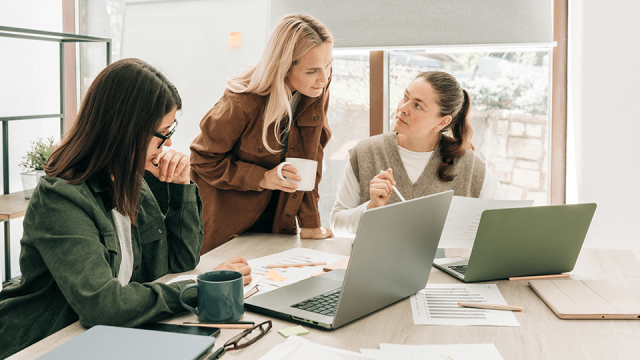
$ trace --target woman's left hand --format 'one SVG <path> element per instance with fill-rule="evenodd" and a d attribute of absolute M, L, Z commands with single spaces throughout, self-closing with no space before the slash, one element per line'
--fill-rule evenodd
<path fill-rule="evenodd" d="M 324 239 L 329 238 L 334 236 L 331 230 L 321 227 L 319 228 L 301 228 L 300 235 L 301 238 L 310 239 Z"/>
<path fill-rule="evenodd" d="M 189 172 L 190 168 L 190 161 L 189 156 L 186 155 L 171 149 L 162 151 L 153 161 L 152 159 L 153 164 L 147 164 L 145 168 L 161 181 L 170 183 L 181 184 L 190 184 L 190 176 Z M 157 163 L 157 167 L 152 165 Z"/>
<path fill-rule="evenodd" d="M 251 268 L 248 264 L 247 260 L 241 257 L 237 256 L 230 260 L 224 262 L 215 267 L 214 270 L 230 270 L 240 272 L 243 276 L 243 281 L 244 285 L 251 283 L 252 279 L 251 272 Z"/>

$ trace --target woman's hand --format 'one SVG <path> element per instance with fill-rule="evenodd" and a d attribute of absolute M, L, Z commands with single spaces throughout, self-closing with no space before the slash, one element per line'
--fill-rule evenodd
<path fill-rule="evenodd" d="M 145 168 L 161 181 L 170 183 L 181 184 L 190 184 L 190 178 L 189 172 L 190 168 L 190 161 L 189 156 L 186 155 L 171 149 L 169 149 L 161 152 L 156 158 L 152 160 L 152 164 L 147 164 Z M 154 163 L 157 167 L 153 165 Z"/>
<path fill-rule="evenodd" d="M 298 187 L 298 184 L 288 182 L 280 178 L 277 173 L 278 167 L 265 172 L 263 179 L 260 181 L 259 186 L 264 189 L 279 190 L 291 193 L 295 192 Z M 301 177 L 297 175 L 297 169 L 288 164 L 282 167 L 282 173 L 283 177 L 296 181 L 300 181 Z"/>
<path fill-rule="evenodd" d="M 392 169 L 388 169 L 387 171 L 383 171 L 372 179 L 370 182 L 370 197 L 371 199 L 366 209 L 370 209 L 383 206 L 387 203 L 393 190 L 393 187 L 395 184 L 392 173 Z"/>
<path fill-rule="evenodd" d="M 251 273 L 251 268 L 248 264 L 247 260 L 239 256 L 232 259 L 222 263 L 215 267 L 214 270 L 228 270 L 237 271 L 243 274 L 244 285 L 250 284 L 252 280 Z"/>
<path fill-rule="evenodd" d="M 334 236 L 331 230 L 321 227 L 319 228 L 301 228 L 300 231 L 300 236 L 301 238 L 310 239 L 324 239 L 329 238 Z"/>

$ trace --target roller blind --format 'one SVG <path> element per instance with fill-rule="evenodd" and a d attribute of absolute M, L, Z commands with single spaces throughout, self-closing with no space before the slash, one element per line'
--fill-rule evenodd
<path fill-rule="evenodd" d="M 294 13 L 304 13 L 312 15 L 328 27 L 335 39 L 335 47 L 346 48 L 373 48 L 458 45 L 521 44 L 553 44 L 553 0 L 403 0 L 399 1 L 381 0 L 271 0 L 270 13 L 270 29 L 272 29 L 283 15 Z"/>

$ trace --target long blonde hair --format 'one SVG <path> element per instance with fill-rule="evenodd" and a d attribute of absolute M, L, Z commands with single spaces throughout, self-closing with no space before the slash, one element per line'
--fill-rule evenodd
<path fill-rule="evenodd" d="M 283 17 L 277 24 L 269 39 L 259 62 L 228 81 L 228 88 L 232 91 L 238 93 L 249 92 L 268 97 L 264 118 L 262 136 L 263 143 L 270 153 L 278 153 L 269 147 L 267 140 L 267 132 L 270 125 L 274 124 L 274 134 L 279 143 L 281 135 L 281 123 L 287 114 L 287 130 L 291 125 L 293 119 L 292 110 L 289 103 L 292 93 L 286 86 L 284 80 L 289 71 L 309 50 L 326 42 L 333 42 L 333 38 L 327 28 L 312 16 L 303 14 L 294 14 Z"/>

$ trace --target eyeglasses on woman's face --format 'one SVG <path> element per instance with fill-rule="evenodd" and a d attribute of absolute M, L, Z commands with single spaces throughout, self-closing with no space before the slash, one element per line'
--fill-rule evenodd
<path fill-rule="evenodd" d="M 164 144 L 174 133 L 176 129 L 178 124 L 177 119 L 176 120 L 175 118 L 173 123 L 168 130 L 169 132 L 166 134 L 164 134 L 157 132 L 154 133 L 154 136 L 159 138 L 163 140 L 162 141 L 157 148 L 157 149 L 161 149 L 161 148 Z"/>
<path fill-rule="evenodd" d="M 219 359 L 227 351 L 241 349 L 247 347 L 263 337 L 272 327 L 272 320 L 267 320 L 248 329 L 230 339 L 219 349 L 214 352 L 206 359 L 213 360 Z M 253 337 L 249 335 L 253 333 Z M 255 332 L 256 330 L 260 331 Z"/>

